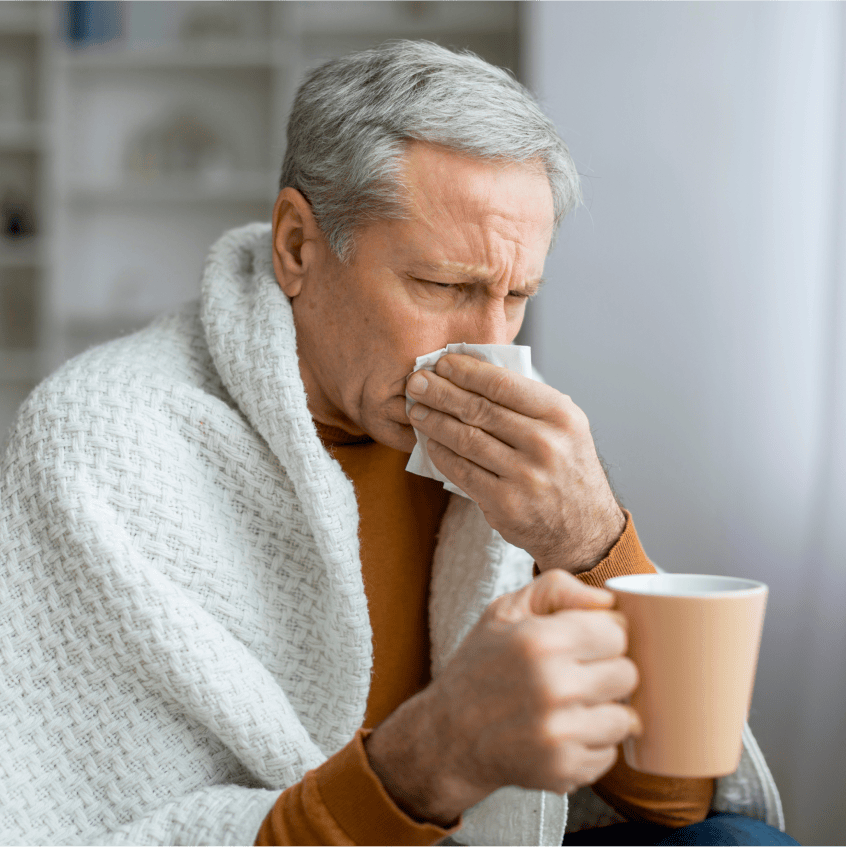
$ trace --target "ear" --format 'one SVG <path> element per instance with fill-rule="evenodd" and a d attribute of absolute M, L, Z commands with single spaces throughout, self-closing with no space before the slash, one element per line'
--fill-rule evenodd
<path fill-rule="evenodd" d="M 314 218 L 310 205 L 299 191 L 289 186 L 280 191 L 274 207 L 272 223 L 273 231 L 273 252 L 272 256 L 275 275 L 280 286 L 288 297 L 296 297 L 301 291 L 304 279 L 316 257 L 318 248 L 323 236 Z"/>

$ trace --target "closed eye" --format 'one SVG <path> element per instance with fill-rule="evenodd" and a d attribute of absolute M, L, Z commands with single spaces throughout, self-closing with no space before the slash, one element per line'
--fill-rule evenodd
<path fill-rule="evenodd" d="M 462 292 L 469 284 L 461 283 L 445 283 L 429 280 L 411 277 L 415 281 L 423 284 L 432 285 L 444 289 L 455 289 Z M 528 293 L 514 290 L 509 292 L 508 296 L 517 299 L 530 299 L 535 295 Z"/>
<path fill-rule="evenodd" d="M 445 288 L 452 288 L 457 284 L 439 282 L 412 277 L 410 278 L 419 283 L 430 285 L 434 285 L 438 287 Z"/>

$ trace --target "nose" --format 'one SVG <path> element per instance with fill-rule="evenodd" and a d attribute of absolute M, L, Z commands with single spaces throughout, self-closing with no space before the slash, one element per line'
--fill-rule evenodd
<path fill-rule="evenodd" d="M 508 322 L 503 303 L 489 303 L 483 308 L 474 309 L 460 316 L 452 325 L 454 342 L 463 342 L 473 344 L 508 344 L 511 340 Z"/>

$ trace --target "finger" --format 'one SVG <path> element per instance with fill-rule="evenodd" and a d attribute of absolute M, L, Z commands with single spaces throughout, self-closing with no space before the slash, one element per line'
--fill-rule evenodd
<path fill-rule="evenodd" d="M 529 595 L 529 607 L 531 612 L 538 615 L 545 615 L 569 609 L 606 609 L 612 607 L 615 602 L 615 596 L 608 590 L 587 585 L 573 575 L 561 569 L 553 568 L 538 576 L 527 588 Z"/>
<path fill-rule="evenodd" d="M 408 393 L 416 402 L 410 413 L 411 424 L 425 432 L 424 426 L 429 416 L 424 419 L 414 416 L 420 414 L 419 405 L 446 413 L 458 421 L 485 432 L 508 446 L 519 449 L 525 449 L 531 446 L 527 431 L 527 425 L 532 423 L 526 417 L 493 402 L 480 394 L 465 390 L 439 375 L 422 370 L 411 376 L 407 385 Z"/>
<path fill-rule="evenodd" d="M 562 395 L 556 389 L 507 369 L 477 359 L 471 356 L 459 354 L 449 354 L 442 357 L 435 366 L 436 373 L 461 388 L 483 396 L 495 403 L 519 414 L 541 420 L 549 419 L 550 414 L 558 412 Z"/>
<path fill-rule="evenodd" d="M 623 616 L 618 612 L 599 610 L 568 610 L 535 619 L 543 634 L 542 636 L 551 649 L 569 658 L 584 662 L 616 658 L 625 654 L 628 641 L 626 627 L 619 619 Z"/>
<path fill-rule="evenodd" d="M 630 706 L 614 703 L 604 703 L 599 705 L 573 707 L 558 710 L 551 719 L 551 729 L 560 738 L 575 741 L 582 744 L 587 748 L 597 750 L 618 745 L 630 736 L 642 733 L 642 724 L 638 715 Z"/>
<path fill-rule="evenodd" d="M 587 706 L 592 706 L 628 698 L 637 687 L 639 680 L 639 675 L 636 665 L 627 657 L 622 656 L 611 659 L 586 661 L 570 664 L 565 672 L 558 675 L 558 694 L 561 698 L 561 702 L 574 702 L 578 701 Z"/>
<path fill-rule="evenodd" d="M 557 771 L 566 777 L 567 784 L 564 790 L 568 793 L 575 790 L 580 786 L 593 784 L 612 768 L 618 757 L 618 745 L 610 745 L 603 747 L 596 747 L 571 743 L 560 746 L 558 756 Z"/>
<path fill-rule="evenodd" d="M 517 461 L 516 450 L 479 428 L 467 424 L 444 412 L 416 403 L 410 413 L 410 421 L 415 428 L 426 436 L 447 447 L 458 455 L 499 476 L 505 476 Z M 426 417 L 420 418 L 421 412 Z"/>
<path fill-rule="evenodd" d="M 436 468 L 453 483 L 463 490 L 469 497 L 478 503 L 491 496 L 491 492 L 499 482 L 499 478 L 494 474 L 459 455 L 444 445 L 429 437 L 426 447 L 427 452 Z"/>

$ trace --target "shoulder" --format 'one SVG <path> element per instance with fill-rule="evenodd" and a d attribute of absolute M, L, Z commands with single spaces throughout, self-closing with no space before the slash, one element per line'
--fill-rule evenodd
<path fill-rule="evenodd" d="M 42 384 L 43 389 L 50 392 L 64 392 L 71 386 L 87 385 L 92 390 L 101 385 L 169 384 L 175 391 L 179 386 L 186 390 L 198 389 L 225 400 L 229 399 L 216 371 L 209 352 L 199 314 L 199 303 L 195 301 L 160 316 L 144 329 L 92 348 L 67 362 Z"/>
<path fill-rule="evenodd" d="M 171 395 L 181 393 L 204 394 L 228 404 L 232 402 L 216 371 L 208 349 L 199 315 L 199 303 L 192 302 L 159 317 L 144 329 L 92 348 L 68 361 L 42 383 L 33 394 L 41 399 L 62 397 L 68 400 L 82 400 L 106 394 L 114 401 L 121 396 L 147 391 L 164 391 Z"/>
<path fill-rule="evenodd" d="M 202 426 L 224 425 L 229 429 L 240 430 L 241 437 L 249 437 L 249 428 L 219 378 L 206 345 L 198 304 L 193 302 L 160 317 L 140 331 L 93 348 L 72 359 L 37 386 L 20 408 L 5 451 L 19 455 L 36 452 L 45 458 L 67 458 L 111 448 L 118 451 L 127 439 L 138 445 L 151 445 L 171 439 L 192 440 L 192 432 L 202 435 Z"/>

